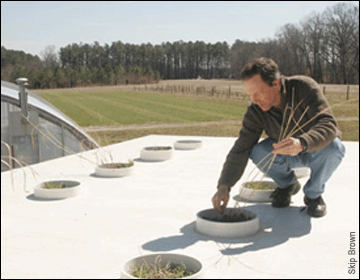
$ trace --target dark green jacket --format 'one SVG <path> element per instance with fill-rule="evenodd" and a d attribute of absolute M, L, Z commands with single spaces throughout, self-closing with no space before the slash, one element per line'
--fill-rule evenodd
<path fill-rule="evenodd" d="M 329 104 L 317 83 L 311 78 L 304 76 L 280 77 L 282 102 L 281 103 L 281 109 L 272 107 L 269 111 L 265 112 L 258 106 L 252 103 L 249 106 L 243 118 L 242 125 L 239 135 L 228 155 L 222 169 L 218 185 L 225 185 L 230 188 L 241 178 L 248 161 L 252 147 L 258 142 L 263 131 L 271 138 L 277 141 L 283 139 L 286 136 L 292 136 L 299 139 L 305 148 L 303 152 L 313 152 L 321 150 L 332 142 L 337 137 L 341 137 L 341 133 L 338 128 L 336 121 Z M 280 139 L 280 132 L 286 130 L 282 135 Z M 282 116 L 282 120 L 275 116 Z M 289 135 L 292 130 L 294 133 Z M 294 111 L 293 116 L 291 111 Z"/>

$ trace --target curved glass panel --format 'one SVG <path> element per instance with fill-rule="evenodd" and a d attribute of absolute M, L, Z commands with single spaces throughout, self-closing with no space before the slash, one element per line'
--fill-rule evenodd
<path fill-rule="evenodd" d="M 22 113 L 19 100 L 19 89 L 17 85 L 2 81 L 1 86 L 1 154 L 2 158 L 1 171 L 8 170 L 10 164 L 14 169 L 20 165 L 27 165 L 44 161 L 72 154 L 99 147 L 99 144 L 87 134 L 74 122 L 52 105 L 32 92 L 28 91 L 28 122 L 23 122 Z"/>

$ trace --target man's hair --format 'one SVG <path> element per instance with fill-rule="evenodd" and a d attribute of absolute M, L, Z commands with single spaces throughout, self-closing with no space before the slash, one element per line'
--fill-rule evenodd
<path fill-rule="evenodd" d="M 268 58 L 262 58 L 264 57 L 256 59 L 255 59 L 245 65 L 240 75 L 240 80 L 245 80 L 249 79 L 258 74 L 260 74 L 261 77 L 264 82 L 271 86 L 273 85 L 273 81 L 278 78 L 280 77 L 280 72 L 278 66 L 272 59 Z"/>

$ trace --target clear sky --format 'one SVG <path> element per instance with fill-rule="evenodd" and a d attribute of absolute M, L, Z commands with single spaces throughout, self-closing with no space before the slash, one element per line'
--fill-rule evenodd
<path fill-rule="evenodd" d="M 8 49 L 19 50 L 39 56 L 46 46 L 54 45 L 56 51 L 72 43 L 92 44 L 97 40 L 101 46 L 117 41 L 134 44 L 150 43 L 154 45 L 164 42 L 173 42 L 181 40 L 188 42 L 204 41 L 206 43 L 226 42 L 231 46 L 237 39 L 249 41 L 259 41 L 263 39 L 274 38 L 278 29 L 288 23 L 298 24 L 313 12 L 323 12 L 327 8 L 344 1 L 200 1 L 87 1 L 1 1 L 1 45 Z M 358 6 L 359 1 L 349 1 Z"/>

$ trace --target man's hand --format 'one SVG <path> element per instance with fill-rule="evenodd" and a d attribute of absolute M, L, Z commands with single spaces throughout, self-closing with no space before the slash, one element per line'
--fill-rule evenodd
<path fill-rule="evenodd" d="M 218 188 L 218 190 L 213 197 L 212 200 L 213 205 L 215 210 L 223 214 L 224 211 L 228 203 L 229 199 L 229 189 L 227 186 L 221 185 Z"/>
<path fill-rule="evenodd" d="M 274 154 L 278 154 L 294 156 L 298 155 L 299 153 L 303 151 L 303 147 L 299 139 L 291 137 L 289 137 L 277 143 L 273 144 L 274 150 L 271 152 Z"/>

